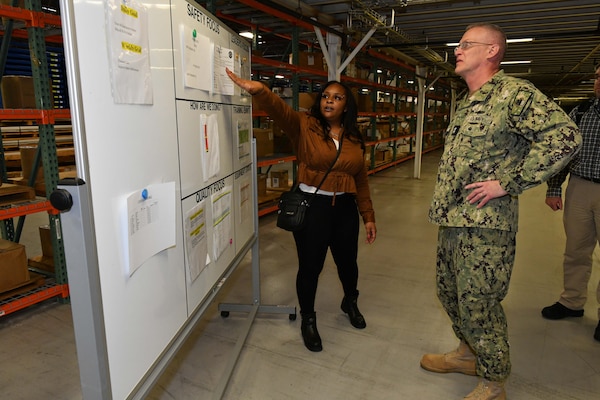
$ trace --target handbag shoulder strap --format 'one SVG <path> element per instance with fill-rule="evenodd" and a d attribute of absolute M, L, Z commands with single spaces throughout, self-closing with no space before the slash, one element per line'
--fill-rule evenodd
<path fill-rule="evenodd" d="M 336 155 L 335 159 L 329 167 L 319 184 L 316 189 L 315 192 L 311 193 L 308 200 L 308 204 L 309 204 L 324 182 L 326 178 L 330 172 L 337 161 L 339 157 L 342 147 L 343 138 L 342 136 L 342 140 L 340 140 L 338 149 Z M 298 184 L 294 184 L 295 187 Z M 292 189 L 293 190 L 296 188 Z"/>
<path fill-rule="evenodd" d="M 326 178 L 330 172 L 337 161 L 341 152 L 343 140 L 343 136 L 341 141 L 340 140 L 338 149 L 334 160 L 328 169 L 314 192 L 310 194 L 310 196 L 309 203 L 312 198 L 318 191 L 324 182 Z M 291 191 L 295 191 L 298 187 L 298 183 L 294 181 Z"/>
<path fill-rule="evenodd" d="M 315 193 L 318 192 L 318 191 L 328 175 L 337 161 L 337 160 L 339 157 L 342 147 L 343 138 L 342 136 L 342 140 L 340 140 L 338 149 L 336 155 L 336 156 L 333 162 L 329 167 L 318 186 L 315 192 Z"/>

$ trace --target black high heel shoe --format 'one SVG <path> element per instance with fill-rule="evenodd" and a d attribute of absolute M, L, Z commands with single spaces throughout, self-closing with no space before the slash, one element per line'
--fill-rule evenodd
<path fill-rule="evenodd" d="M 347 314 L 349 318 L 351 323 L 355 328 L 362 329 L 366 328 L 366 323 L 364 317 L 360 312 L 357 306 L 357 299 L 358 295 L 354 296 L 345 296 L 342 301 L 341 306 L 342 311 Z"/>
<path fill-rule="evenodd" d="M 317 329 L 316 320 L 316 313 L 302 313 L 301 316 L 302 320 L 301 325 L 301 331 L 303 340 L 305 345 L 307 349 L 314 352 L 318 352 L 322 351 L 322 342 L 319 334 Z"/>

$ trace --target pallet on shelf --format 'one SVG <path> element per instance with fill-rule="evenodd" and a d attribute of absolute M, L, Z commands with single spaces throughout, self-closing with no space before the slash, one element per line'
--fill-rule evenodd
<path fill-rule="evenodd" d="M 267 190 L 266 194 L 260 195 L 258 197 L 258 202 L 259 206 L 270 203 L 274 202 L 279 199 L 280 195 L 281 197 L 281 192 L 279 191 L 275 191 Z"/>
<path fill-rule="evenodd" d="M 0 187 L 0 206 L 7 206 L 13 204 L 27 201 L 35 199 L 36 195 L 35 194 L 34 188 L 27 186 L 13 184 L 7 183 L 3 183 Z"/>
<path fill-rule="evenodd" d="M 32 272 L 30 272 L 30 279 L 22 283 L 20 287 L 0 293 L 0 300 L 5 300 L 18 295 L 24 294 L 43 285 L 45 282 L 45 278 L 43 275 Z"/>
<path fill-rule="evenodd" d="M 34 190 L 35 194 L 42 197 L 46 196 L 46 189 L 45 182 L 43 179 L 35 182 L 34 186 Z M 68 169 L 63 171 L 59 171 L 59 180 L 66 178 L 74 178 L 78 175 L 73 165 L 72 169 Z M 26 186 L 28 182 L 28 178 L 20 176 L 17 177 L 9 178 L 9 181 L 17 186 Z"/>

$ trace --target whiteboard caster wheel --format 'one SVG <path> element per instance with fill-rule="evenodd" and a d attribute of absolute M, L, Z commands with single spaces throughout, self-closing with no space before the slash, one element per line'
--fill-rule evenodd
<path fill-rule="evenodd" d="M 226 318 L 229 316 L 229 311 L 221 311 L 221 317 Z"/>

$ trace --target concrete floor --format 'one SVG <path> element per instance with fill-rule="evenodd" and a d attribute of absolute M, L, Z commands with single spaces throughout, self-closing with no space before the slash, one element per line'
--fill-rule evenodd
<path fill-rule="evenodd" d="M 437 228 L 426 221 L 439 153 L 424 156 L 421 180 L 412 179 L 413 163 L 409 162 L 374 175 L 370 179 L 378 226 L 378 237 L 374 245 L 366 245 L 362 235 L 359 251 L 359 306 L 367 321 L 367 329 L 355 330 L 340 309 L 342 291 L 330 256 L 320 282 L 316 305 L 318 325 L 323 341 L 324 352 L 312 353 L 304 348 L 300 334 L 300 319 L 292 321 L 282 314 L 258 314 L 223 397 L 228 400 L 338 399 L 351 400 L 417 399 L 430 400 L 461 399 L 477 384 L 477 378 L 455 374 L 441 375 L 422 370 L 418 363 L 424 352 L 443 352 L 453 349 L 457 344 L 448 319 L 435 296 L 434 273 Z M 508 398 L 512 400 L 588 400 L 600 398 L 600 343 L 592 339 L 597 320 L 595 286 L 600 277 L 598 252 L 594 256 L 595 269 L 584 318 L 548 322 L 540 316 L 541 308 L 556 301 L 562 285 L 562 256 L 564 241 L 561 212 L 553 212 L 544 204 L 545 184 L 522 195 L 516 262 L 510 291 L 504 303 L 509 323 L 513 372 L 507 386 Z M 52 300 L 0 318 L 0 397 L 8 399 L 81 399 L 70 307 Z M 151 400 L 212 399 L 246 318 L 244 313 L 234 313 L 223 319 L 217 309 L 218 302 L 245 303 L 251 302 L 250 262 L 240 264 L 147 398 Z M 295 250 L 292 235 L 276 228 L 274 215 L 260 218 L 260 251 L 262 304 L 296 305 L 295 286 Z M 25 244 L 36 254 L 37 226 L 44 223 L 34 220 L 29 223 L 31 244 Z"/>

